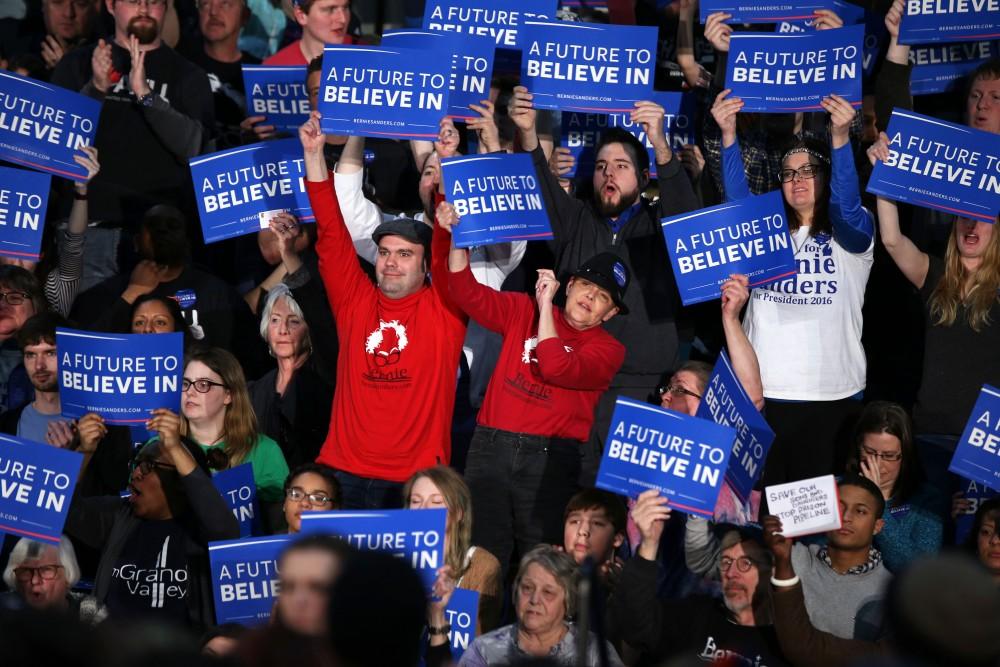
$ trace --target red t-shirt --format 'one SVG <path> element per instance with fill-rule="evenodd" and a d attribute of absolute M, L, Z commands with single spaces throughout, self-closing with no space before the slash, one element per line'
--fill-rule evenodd
<path fill-rule="evenodd" d="M 434 233 L 432 245 L 431 284 L 402 299 L 387 298 L 367 277 L 356 260 L 354 247 L 344 222 L 331 181 L 305 183 L 317 223 L 319 267 L 336 323 L 339 342 L 337 377 L 329 431 L 317 461 L 358 476 L 400 482 L 407 480 L 416 470 L 450 461 L 450 436 L 458 361 L 465 333 L 466 318 L 448 297 L 447 258 L 450 242 L 447 234 Z"/>
<path fill-rule="evenodd" d="M 586 441 L 589 436 L 597 403 L 624 361 L 625 347 L 600 326 L 582 331 L 573 328 L 565 321 L 562 309 L 553 308 L 557 337 L 538 342 L 538 309 L 535 300 L 523 293 L 500 292 L 479 284 L 468 267 L 464 271 L 450 274 L 449 284 L 453 301 L 481 325 L 503 335 L 503 346 L 476 422 L 481 425 L 512 432 Z"/>
<path fill-rule="evenodd" d="M 309 65 L 300 47 L 301 39 L 293 42 L 262 61 L 264 65 Z M 345 35 L 344 39 L 342 43 L 346 45 L 351 45 L 356 43 L 356 39 L 350 35 Z"/>

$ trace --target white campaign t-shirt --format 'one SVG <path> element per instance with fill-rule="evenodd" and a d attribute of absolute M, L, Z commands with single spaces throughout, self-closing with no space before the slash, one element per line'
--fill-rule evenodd
<path fill-rule="evenodd" d="M 864 294 L 873 261 L 874 240 L 860 255 L 848 252 L 827 233 L 809 237 L 809 227 L 802 226 L 792 234 L 798 273 L 792 278 L 753 289 L 744 322 L 744 329 L 759 359 L 765 397 L 774 399 L 822 401 L 846 398 L 864 390 L 866 375 L 866 358 L 861 342 Z"/>

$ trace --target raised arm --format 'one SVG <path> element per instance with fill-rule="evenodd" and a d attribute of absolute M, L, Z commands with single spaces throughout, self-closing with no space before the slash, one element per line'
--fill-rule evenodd
<path fill-rule="evenodd" d="M 747 276 L 734 274 L 722 285 L 721 292 L 722 322 L 731 363 L 737 378 L 758 410 L 762 410 L 764 406 L 763 387 L 758 358 L 741 325 L 740 314 L 749 297 L 749 285 Z"/>
<path fill-rule="evenodd" d="M 831 190 L 829 211 L 834 237 L 843 248 L 852 253 L 865 253 L 871 246 L 874 235 L 873 215 L 862 206 L 856 169 L 849 134 L 856 112 L 848 101 L 836 94 L 823 99 L 821 105 L 831 116 Z"/>
<path fill-rule="evenodd" d="M 371 236 L 373 231 L 383 221 L 383 212 L 376 204 L 364 196 L 363 188 L 364 172 L 364 137 L 349 136 L 334 170 L 334 185 L 342 214 L 351 236 L 357 254 L 374 265 L 377 257 L 377 246 Z"/>
<path fill-rule="evenodd" d="M 929 268 L 929 256 L 923 252 L 907 237 L 900 230 L 897 204 L 893 201 L 878 196 L 877 201 L 877 211 L 881 240 L 887 251 L 904 276 L 918 289 L 923 287 Z M 873 165 L 879 160 L 889 159 L 889 143 L 887 135 L 882 131 L 877 141 L 868 150 L 868 156 Z"/>
<path fill-rule="evenodd" d="M 724 89 L 717 95 L 711 109 L 711 115 L 719 127 L 721 134 L 721 161 L 724 195 L 726 202 L 745 198 L 751 195 L 747 182 L 741 150 L 736 131 L 736 118 L 743 106 L 743 101 L 737 97 L 729 97 L 731 89 Z"/>

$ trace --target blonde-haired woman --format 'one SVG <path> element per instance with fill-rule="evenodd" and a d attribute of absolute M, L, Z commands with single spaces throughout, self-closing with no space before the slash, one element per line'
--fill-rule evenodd
<path fill-rule="evenodd" d="M 982 384 L 1000 379 L 1000 234 L 996 233 L 994 224 L 956 216 L 943 261 L 924 253 L 900 231 L 897 205 L 893 202 L 879 197 L 877 210 L 882 241 L 900 271 L 920 292 L 926 310 L 923 373 L 914 414 L 915 431 L 923 441 L 953 449 L 955 441 L 962 432 Z M 883 133 L 869 151 L 871 162 L 889 158 L 888 137 Z"/>
<path fill-rule="evenodd" d="M 258 432 L 257 421 L 251 404 L 243 371 L 239 363 L 231 353 L 219 348 L 209 348 L 188 353 L 183 375 L 181 406 L 185 427 L 185 435 L 199 445 L 205 453 L 212 468 L 221 470 L 250 462 L 252 466 L 258 502 L 280 504 L 284 497 L 283 486 L 289 470 L 281 450 L 274 440 Z"/>
<path fill-rule="evenodd" d="M 457 581 L 457 587 L 480 592 L 477 624 L 477 636 L 498 626 L 502 604 L 502 585 L 500 564 L 494 555 L 480 547 L 472 546 L 471 541 L 473 517 L 471 495 L 468 487 L 459 474 L 449 467 L 440 465 L 418 471 L 405 483 L 402 494 L 405 509 L 428 509 L 443 508 L 449 511 L 446 526 L 445 564 L 451 568 L 452 577 Z"/>

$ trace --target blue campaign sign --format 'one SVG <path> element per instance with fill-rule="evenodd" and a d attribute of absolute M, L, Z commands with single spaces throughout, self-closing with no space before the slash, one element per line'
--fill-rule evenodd
<path fill-rule="evenodd" d="M 87 170 L 76 163 L 73 157 L 79 153 L 79 146 L 92 145 L 102 105 L 92 98 L 49 84 L 0 70 L 0 159 L 23 165 L 70 179 L 86 180 Z"/>
<path fill-rule="evenodd" d="M 1000 389 L 984 384 L 965 428 L 959 440 L 948 470 L 968 480 L 980 483 L 1000 492 L 1000 431 Z"/>
<path fill-rule="evenodd" d="M 58 544 L 82 463 L 83 454 L 0 434 L 0 531 L 34 539 Z"/>
<path fill-rule="evenodd" d="M 512 49 L 521 47 L 522 43 L 519 37 L 519 31 L 525 21 L 532 19 L 555 19 L 558 0 L 505 0 L 501 3 L 491 0 L 426 0 L 422 27 L 428 30 L 450 32 L 488 37 L 493 39 L 496 47 Z"/>
<path fill-rule="evenodd" d="M 469 109 L 470 104 L 479 104 L 489 97 L 495 50 L 493 41 L 483 37 L 428 31 L 403 29 L 387 31 L 382 35 L 382 45 L 423 50 L 427 58 L 447 58 L 451 64 L 451 73 L 449 83 L 449 100 L 448 115 L 458 119 L 469 119 L 479 115 Z"/>
<path fill-rule="evenodd" d="M 809 6 L 814 7 L 813 12 L 823 9 L 834 12 L 842 20 L 844 25 L 852 25 L 865 20 L 865 10 L 861 7 L 839 0 L 829 0 L 825 2 L 809 3 Z M 782 33 L 810 32 L 816 30 L 815 17 L 811 12 L 808 16 L 788 19 L 778 22 L 775 27 L 775 32 Z M 760 5 L 766 13 L 768 6 Z M 771 21 L 753 21 L 760 23 L 771 23 Z M 727 23 L 737 23 L 732 19 L 728 19 Z M 802 14 L 796 10 L 796 14 Z M 707 20 L 707 16 L 702 21 Z"/>
<path fill-rule="evenodd" d="M 720 287 L 733 273 L 746 275 L 752 288 L 793 276 L 797 271 L 781 193 L 776 190 L 768 193 L 722 204 L 697 211 L 663 219 L 661 225 L 682 301 L 687 305 L 720 298 Z"/>
<path fill-rule="evenodd" d="M 291 536 L 273 536 L 264 538 L 255 538 L 221 541 L 209 543 L 209 554 L 215 606 L 216 624 L 237 623 L 244 625 L 254 625 L 268 623 L 278 594 L 279 580 L 277 562 L 281 553 L 291 541 Z"/>
<path fill-rule="evenodd" d="M 425 51 L 389 47 L 337 46 L 327 45 L 324 50 L 319 101 L 322 131 L 333 134 L 412 139 L 436 139 L 441 118 L 449 113 L 449 86 L 452 71 L 450 59 L 429 57 Z"/>
<path fill-rule="evenodd" d="M 212 480 L 214 485 L 231 509 L 240 526 L 240 538 L 252 536 L 257 509 L 256 500 L 256 487 L 253 476 L 252 463 L 246 463 L 213 474 Z"/>
<path fill-rule="evenodd" d="M 565 111 L 562 115 L 561 130 L 561 146 L 568 147 L 576 160 L 573 170 L 565 176 L 572 179 L 581 171 L 590 174 L 595 161 L 595 149 L 602 131 L 609 127 L 618 127 L 628 131 L 646 146 L 650 162 L 650 178 L 656 178 L 654 149 L 641 124 L 633 122 L 629 113 L 593 114 Z M 664 108 L 664 128 L 672 148 L 677 151 L 685 145 L 698 143 L 697 100 L 693 94 L 655 91 L 647 98 L 658 103 Z"/>
<path fill-rule="evenodd" d="M 451 627 L 450 644 L 452 660 L 456 663 L 475 638 L 480 594 L 476 591 L 459 588 L 455 588 L 445 611 L 446 620 Z"/>
<path fill-rule="evenodd" d="M 298 139 L 281 139 L 227 150 L 194 158 L 189 161 L 204 239 L 208 243 L 253 233 L 267 227 L 274 214 L 281 211 L 289 212 L 303 222 L 311 222 L 315 220 L 304 185 L 305 173 L 301 145 Z"/>
<path fill-rule="evenodd" d="M 920 95 L 942 93 L 959 89 L 966 76 L 984 62 L 1000 56 L 1000 50 L 996 41 L 977 41 L 960 43 L 917 45 L 910 48 L 909 60 L 913 65 L 910 78 L 911 91 L 913 95 Z"/>
<path fill-rule="evenodd" d="M 964 543 L 968 537 L 973 525 L 975 515 L 982 503 L 997 496 L 998 492 L 984 485 L 973 481 L 963 480 L 960 489 L 961 497 L 969 501 L 967 509 L 960 511 L 954 518 L 954 544 L 959 545 Z"/>
<path fill-rule="evenodd" d="M 0 255 L 17 259 L 38 261 L 51 182 L 51 175 L 31 171 L 0 166 Z"/>
<path fill-rule="evenodd" d="M 992 223 L 1000 210 L 1000 135 L 934 119 L 911 112 L 894 109 L 887 130 L 890 141 L 890 158 L 876 164 L 866 187 L 868 192 L 890 199 Z"/>
<path fill-rule="evenodd" d="M 447 201 L 453 205 L 462 221 L 453 230 L 456 246 L 462 248 L 519 240 L 552 239 L 552 233 L 540 187 L 530 155 L 523 153 L 511 154 L 492 154 L 477 156 L 442 159 L 441 170 Z"/>
<path fill-rule="evenodd" d="M 788 34 L 738 32 L 731 35 L 726 77 L 727 84 L 732 90 L 732 96 L 744 100 L 743 112 L 786 113 L 821 109 L 820 100 L 832 94 L 840 95 L 857 107 L 862 103 L 862 53 L 865 27 L 861 24 L 833 30 Z"/>
<path fill-rule="evenodd" d="M 683 512 L 711 517 L 721 488 L 736 435 L 734 429 L 705 420 L 618 396 L 597 477 L 596 487 L 634 498 L 647 489 L 656 489 L 669 498 L 670 506 Z"/>
<path fill-rule="evenodd" d="M 164 408 L 180 412 L 181 378 L 183 370 L 183 337 L 181 333 L 151 335 L 141 334 L 106 334 L 58 328 L 56 333 L 58 357 L 59 388 L 63 417 L 79 418 L 92 411 L 102 415 L 109 424 L 131 425 L 144 423 L 155 409 Z"/>
<path fill-rule="evenodd" d="M 382 551 L 401 558 L 411 564 L 421 577 L 428 592 L 432 590 L 438 569 L 444 565 L 445 530 L 447 510 L 441 509 L 423 510 L 332 511 L 328 512 L 307 512 L 302 514 L 301 529 L 302 534 L 318 533 L 336 535 L 361 551 Z"/>
<path fill-rule="evenodd" d="M 307 66 L 243 65 L 242 69 L 247 101 L 247 113 L 251 116 L 262 115 L 266 117 L 265 124 L 274 125 L 278 130 L 294 132 L 308 119 L 310 108 L 306 82 Z"/>
<path fill-rule="evenodd" d="M 748 395 L 736 376 L 726 352 L 722 350 L 695 416 L 735 429 L 736 437 L 725 478 L 742 503 L 746 503 L 760 473 L 775 435 Z"/>
<path fill-rule="evenodd" d="M 526 21 L 522 30 L 524 46 L 522 51 L 521 82 L 532 93 L 535 108 L 591 112 L 631 111 L 636 101 L 648 99 L 652 92 L 657 44 L 657 28 L 650 26 L 626 26 L 571 22 Z"/>
<path fill-rule="evenodd" d="M 900 25 L 899 44 L 922 44 L 940 42 L 958 42 L 1000 38 L 1000 0 L 906 0 L 904 13 Z"/>
<path fill-rule="evenodd" d="M 853 23 L 856 15 L 863 13 L 863 9 L 838 0 L 817 0 L 789 2 L 772 2 L 764 3 L 745 0 L 700 0 L 700 20 L 703 25 L 710 15 L 717 12 L 725 12 L 733 16 L 725 22 L 730 24 L 796 22 L 812 21 L 817 10 L 830 10 L 836 12 L 845 24 Z"/>

